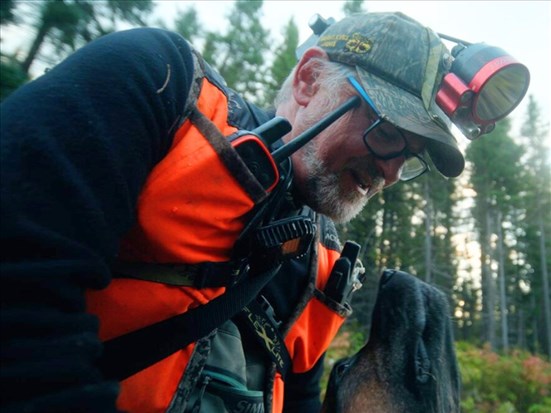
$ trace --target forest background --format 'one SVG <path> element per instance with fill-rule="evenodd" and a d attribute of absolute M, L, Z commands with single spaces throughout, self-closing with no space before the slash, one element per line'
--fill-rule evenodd
<path fill-rule="evenodd" d="M 370 317 L 380 273 L 386 268 L 400 268 L 443 290 L 449 298 L 463 379 L 462 405 L 465 412 L 529 413 L 551 412 L 551 310 L 549 284 L 551 217 L 551 143 L 548 120 L 542 116 L 539 102 L 530 94 L 517 132 L 513 130 L 511 117 L 500 121 L 492 133 L 465 146 L 467 169 L 459 179 L 446 180 L 436 173 L 426 174 L 416 180 L 391 187 L 375 198 L 355 220 L 338 228 L 342 240 L 351 239 L 362 244 L 362 260 L 367 270 L 365 285 L 354 297 L 354 312 L 328 354 L 327 368 L 337 359 L 358 349 L 369 336 Z M 191 41 L 223 76 L 230 86 L 261 106 L 270 106 L 276 92 L 296 62 L 295 50 L 299 43 L 299 29 L 293 18 L 283 23 L 278 42 L 273 40 L 273 32 L 261 23 L 264 3 L 260 1 L 234 1 L 227 16 L 228 25 L 223 29 L 206 28 L 196 7 L 191 3 L 168 19 L 153 19 L 155 9 L 163 2 L 120 0 L 97 1 L 62 0 L 24 1 L 4 0 L 0 2 L 1 54 L 0 98 L 4 99 L 21 85 L 36 77 L 37 68 L 43 71 L 93 39 L 113 31 L 136 26 L 160 26 L 179 32 Z M 369 10 L 369 4 L 359 0 L 340 1 L 342 15 Z M 12 34 L 15 27 L 27 35 L 15 38 Z M 8 41 L 18 47 L 5 47 Z"/>

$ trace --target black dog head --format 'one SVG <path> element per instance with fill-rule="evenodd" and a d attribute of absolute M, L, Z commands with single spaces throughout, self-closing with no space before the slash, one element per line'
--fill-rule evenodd
<path fill-rule="evenodd" d="M 444 294 L 435 288 L 404 272 L 396 271 L 385 271 L 380 281 L 378 294 L 372 317 L 372 330 L 367 344 L 354 356 L 337 362 L 331 372 L 323 411 L 329 413 L 459 413 L 459 391 L 460 381 L 455 353 L 448 305 Z"/>

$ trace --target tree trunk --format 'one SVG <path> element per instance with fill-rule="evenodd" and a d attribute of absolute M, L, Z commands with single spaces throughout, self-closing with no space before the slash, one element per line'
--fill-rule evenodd
<path fill-rule="evenodd" d="M 34 39 L 30 49 L 24 61 L 21 66 L 23 71 L 29 76 L 30 65 L 31 66 L 35 59 L 43 42 L 51 27 L 49 23 L 43 20 Z"/>
<path fill-rule="evenodd" d="M 501 329 L 502 346 L 504 351 L 508 352 L 509 348 L 508 331 L 507 301 L 505 275 L 505 263 L 503 247 L 502 218 L 501 211 L 497 211 L 496 224 L 498 240 L 497 241 L 499 265 L 499 276 L 500 298 Z"/>
<path fill-rule="evenodd" d="M 425 282 L 430 283 L 432 282 L 432 202 L 430 196 L 430 192 L 428 179 L 426 179 L 424 183 L 425 210 L 425 267 Z"/>
<path fill-rule="evenodd" d="M 539 241 L 540 247 L 541 272 L 542 280 L 542 288 L 543 296 L 545 328 L 546 348 L 547 356 L 551 356 L 551 310 L 549 294 L 549 279 L 547 267 L 547 261 L 545 243 L 546 245 L 545 234 L 545 229 L 541 209 L 539 208 L 538 224 L 540 232 L 540 237 Z"/>
<path fill-rule="evenodd" d="M 518 329 L 517 342 L 517 346 L 522 349 L 526 349 L 527 347 L 526 338 L 525 317 L 525 313 L 523 308 L 518 309 Z"/>
<path fill-rule="evenodd" d="M 488 342 L 493 350 L 496 346 L 495 327 L 495 289 L 491 266 L 492 255 L 491 252 L 491 220 L 489 208 L 485 208 L 483 216 L 484 222 L 482 226 L 484 230 L 481 237 L 481 265 L 483 292 L 483 322 L 484 328 L 482 333 L 484 341 Z"/>

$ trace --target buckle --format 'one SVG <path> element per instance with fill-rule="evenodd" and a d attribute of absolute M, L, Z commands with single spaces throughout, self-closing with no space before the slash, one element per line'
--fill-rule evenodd
<path fill-rule="evenodd" d="M 316 227 L 310 218 L 302 216 L 296 216 L 275 221 L 265 226 L 259 228 L 255 231 L 253 245 L 254 250 L 264 257 L 272 260 L 281 261 L 292 258 L 298 258 L 307 253 L 316 233 Z"/>

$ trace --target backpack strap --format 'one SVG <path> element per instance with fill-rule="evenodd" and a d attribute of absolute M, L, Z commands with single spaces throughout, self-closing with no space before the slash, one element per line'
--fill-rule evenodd
<path fill-rule="evenodd" d="M 206 262 L 195 264 L 187 264 L 183 263 L 173 264 L 117 261 L 111 265 L 111 270 L 115 278 L 130 278 L 167 284 L 177 286 L 188 286 L 201 289 L 202 288 L 230 287 L 238 283 L 241 279 L 247 268 L 247 260 L 242 259 L 224 262 Z"/>
<path fill-rule="evenodd" d="M 248 305 L 244 307 L 238 319 L 242 322 L 239 324 L 249 329 L 254 340 L 264 349 L 284 380 L 292 364 L 292 360 L 279 329 L 282 323 L 276 319 L 274 309 L 263 295 L 259 295 L 256 299 L 252 300 Z"/>
<path fill-rule="evenodd" d="M 223 294 L 208 303 L 162 321 L 104 342 L 104 350 L 99 360 L 99 367 L 106 378 L 120 381 L 150 366 L 203 337 L 228 320 L 232 318 L 257 296 L 262 289 L 280 269 L 280 264 L 261 274 L 248 276 L 245 281 L 229 289 Z"/>

